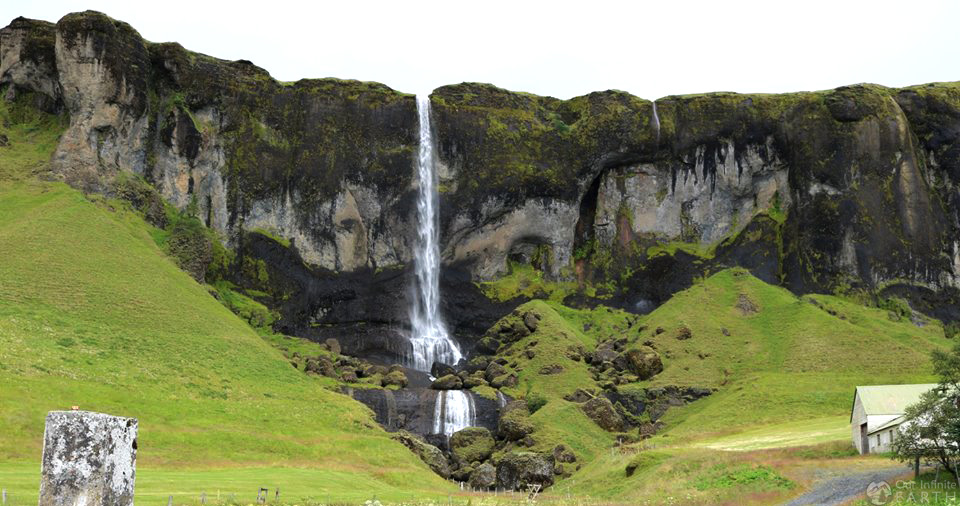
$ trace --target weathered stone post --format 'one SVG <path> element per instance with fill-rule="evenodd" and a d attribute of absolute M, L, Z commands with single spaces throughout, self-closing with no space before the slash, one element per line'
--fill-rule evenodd
<path fill-rule="evenodd" d="M 53 411 L 47 415 L 45 429 L 39 500 L 39 506 L 132 506 L 134 498 L 135 469 L 138 423 L 137 419 L 118 417 L 99 413 L 80 411 Z"/>

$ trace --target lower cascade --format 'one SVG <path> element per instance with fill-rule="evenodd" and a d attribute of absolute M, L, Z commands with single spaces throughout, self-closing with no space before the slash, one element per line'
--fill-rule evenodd
<path fill-rule="evenodd" d="M 411 333 L 410 337 L 411 351 L 409 362 L 413 368 L 428 372 L 435 361 L 453 365 L 461 359 L 462 355 L 457 345 L 451 338 L 439 313 L 439 285 L 440 253 L 439 249 L 436 178 L 430 117 L 430 104 L 428 96 L 418 95 L 417 100 L 419 120 L 418 195 L 417 202 L 418 232 L 414 255 L 416 279 L 416 294 L 410 311 Z"/>
<path fill-rule="evenodd" d="M 474 400 L 470 394 L 461 390 L 448 390 L 438 392 L 436 399 L 434 414 L 433 434 L 442 434 L 448 437 L 460 430 L 475 425 L 476 415 Z"/>

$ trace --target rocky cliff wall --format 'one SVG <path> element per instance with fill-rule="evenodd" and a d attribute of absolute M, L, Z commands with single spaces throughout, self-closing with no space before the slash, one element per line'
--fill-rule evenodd
<path fill-rule="evenodd" d="M 888 292 L 908 296 L 926 311 L 946 319 L 960 319 L 957 293 L 960 286 L 960 86 L 947 83 L 895 89 L 863 84 L 821 92 L 774 95 L 711 94 L 660 98 L 656 104 L 615 90 L 564 100 L 511 92 L 488 85 L 467 83 L 439 88 L 432 94 L 433 120 L 440 161 L 441 238 L 448 285 L 495 279 L 510 271 L 511 262 L 532 263 L 549 277 L 602 287 L 595 293 L 609 303 L 635 309 L 659 302 L 710 270 L 737 264 L 796 291 Z M 411 258 L 417 116 L 414 97 L 375 83 L 321 79 L 282 84 L 248 61 L 222 61 L 169 43 L 148 43 L 126 23 L 92 11 L 67 15 L 55 24 L 18 18 L 0 32 L 0 84 L 8 99 L 27 92 L 39 108 L 70 115 L 70 124 L 52 161 L 55 176 L 90 191 L 106 191 L 118 170 L 139 173 L 180 209 L 192 208 L 242 254 L 248 231 L 260 229 L 289 242 L 293 259 L 270 268 L 297 274 L 283 300 L 309 295 L 311 301 L 287 305 L 298 329 L 363 323 L 379 310 L 376 320 L 393 327 L 405 320 L 404 290 L 383 269 L 402 268 Z M 328 309 L 344 299 L 367 309 L 338 317 Z M 478 304 L 475 294 L 446 308 L 447 312 Z M 368 293 L 370 280 L 380 280 L 395 288 Z M 505 306 L 477 318 L 491 322 Z M 453 318 L 456 326 L 482 324 Z M 257 258 L 269 263 L 276 253 Z"/>

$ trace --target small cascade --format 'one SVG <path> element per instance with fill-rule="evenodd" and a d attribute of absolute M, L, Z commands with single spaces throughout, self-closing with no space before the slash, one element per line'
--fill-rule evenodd
<path fill-rule="evenodd" d="M 658 115 L 656 102 L 655 99 L 652 103 L 652 118 L 651 123 L 656 132 L 656 136 L 657 142 L 659 145 L 660 135 L 660 120 Z"/>
<path fill-rule="evenodd" d="M 464 428 L 474 426 L 476 419 L 476 411 L 473 398 L 469 393 L 461 390 L 447 390 L 438 392 L 435 403 L 433 429 L 433 434 L 442 434 L 449 437 L 456 432 Z"/>
<path fill-rule="evenodd" d="M 507 397 L 499 390 L 496 391 L 496 392 L 498 404 L 498 408 L 502 408 L 501 409 L 507 405 L 508 401 Z"/>
<path fill-rule="evenodd" d="M 440 256 L 438 232 L 438 199 L 436 189 L 436 171 L 430 119 L 430 105 L 429 96 L 417 96 L 419 123 L 418 194 L 417 203 L 418 231 L 414 254 L 416 278 L 416 293 L 410 312 L 411 331 L 410 340 L 411 348 L 408 360 L 410 366 L 421 371 L 429 371 L 435 360 L 452 366 L 461 359 L 462 355 L 457 345 L 451 338 L 439 313 L 439 284 Z"/>

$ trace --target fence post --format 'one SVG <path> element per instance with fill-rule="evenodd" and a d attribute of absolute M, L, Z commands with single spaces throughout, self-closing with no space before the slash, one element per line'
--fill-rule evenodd
<path fill-rule="evenodd" d="M 172 495 L 169 495 L 168 500 L 167 506 L 173 506 L 173 500 Z"/>
<path fill-rule="evenodd" d="M 204 505 L 206 502 L 206 496 L 205 492 L 202 492 L 201 494 L 200 501 L 201 505 Z"/>

